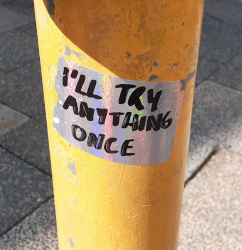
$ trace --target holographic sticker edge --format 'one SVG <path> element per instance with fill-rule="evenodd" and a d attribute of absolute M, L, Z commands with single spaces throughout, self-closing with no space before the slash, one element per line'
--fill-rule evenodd
<path fill-rule="evenodd" d="M 162 82 L 146 82 L 129 80 L 111 76 L 91 70 L 71 61 L 66 62 L 64 56 L 59 58 L 57 65 L 58 69 L 55 79 L 55 89 L 58 94 L 57 104 L 54 108 L 53 125 L 56 131 L 65 139 L 73 145 L 87 153 L 103 159 L 124 164 L 141 165 L 151 165 L 165 163 L 170 157 L 183 100 L 185 87 L 182 81 Z"/>

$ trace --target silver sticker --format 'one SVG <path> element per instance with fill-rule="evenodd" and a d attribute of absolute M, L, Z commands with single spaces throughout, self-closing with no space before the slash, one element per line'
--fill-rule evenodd
<path fill-rule="evenodd" d="M 150 165 L 164 163 L 169 159 L 171 153 L 184 95 L 184 87 L 181 81 L 163 82 L 147 82 L 128 80 L 103 74 L 89 69 L 70 61 L 66 62 L 64 57 L 60 57 L 57 64 L 58 68 L 55 80 L 55 89 L 58 94 L 58 99 L 54 111 L 53 125 L 56 131 L 66 140 L 78 148 L 90 154 L 103 159 L 124 164 L 145 165 Z"/>

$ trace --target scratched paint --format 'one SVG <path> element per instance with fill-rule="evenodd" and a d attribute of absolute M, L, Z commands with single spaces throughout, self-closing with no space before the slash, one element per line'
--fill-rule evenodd
<path fill-rule="evenodd" d="M 71 172 L 74 178 L 78 177 L 77 176 L 77 172 L 76 168 L 75 163 L 69 163 L 67 167 Z"/>
<path fill-rule="evenodd" d="M 75 245 L 71 237 L 68 238 L 68 239 L 71 246 L 73 249 L 75 246 Z"/>

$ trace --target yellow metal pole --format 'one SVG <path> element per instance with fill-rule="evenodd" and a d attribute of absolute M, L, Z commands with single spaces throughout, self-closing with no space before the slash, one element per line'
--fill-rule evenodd
<path fill-rule="evenodd" d="M 177 248 L 180 215 L 190 128 L 191 115 L 204 3 L 200 0 L 130 0 L 95 0 L 34 0 L 48 128 L 56 211 L 59 245 L 60 249 L 105 249 L 155 250 L 160 249 L 168 250 Z"/>

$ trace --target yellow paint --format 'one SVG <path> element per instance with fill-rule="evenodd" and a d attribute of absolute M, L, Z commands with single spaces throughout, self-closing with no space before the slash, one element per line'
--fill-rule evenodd
<path fill-rule="evenodd" d="M 147 166 L 124 165 L 100 159 L 81 151 L 67 142 L 53 129 L 53 109 L 57 101 L 57 94 L 54 88 L 54 81 L 57 68 L 57 59 L 64 54 L 68 45 L 72 52 L 70 56 L 65 55 L 67 59 L 99 72 L 128 79 L 146 81 L 153 75 L 159 76 L 155 81 L 170 81 L 184 79 L 196 69 L 203 11 L 203 0 L 159 0 L 135 0 L 131 1 L 93 0 L 71 1 L 61 0 L 54 0 L 55 8 L 50 9 L 51 17 L 47 10 L 52 1 L 35 0 L 35 7 L 46 109 L 55 198 L 59 243 L 60 249 L 83 249 L 87 250 L 104 249 L 152 250 L 161 249 L 168 250 L 177 248 L 178 233 L 184 181 L 184 174 L 187 155 L 195 77 L 190 80 L 187 84 L 179 122 L 170 159 L 164 164 Z M 75 163 L 76 171 L 75 177 L 68 167 L 68 163 Z M 76 56 L 73 51 L 80 53 Z"/>

